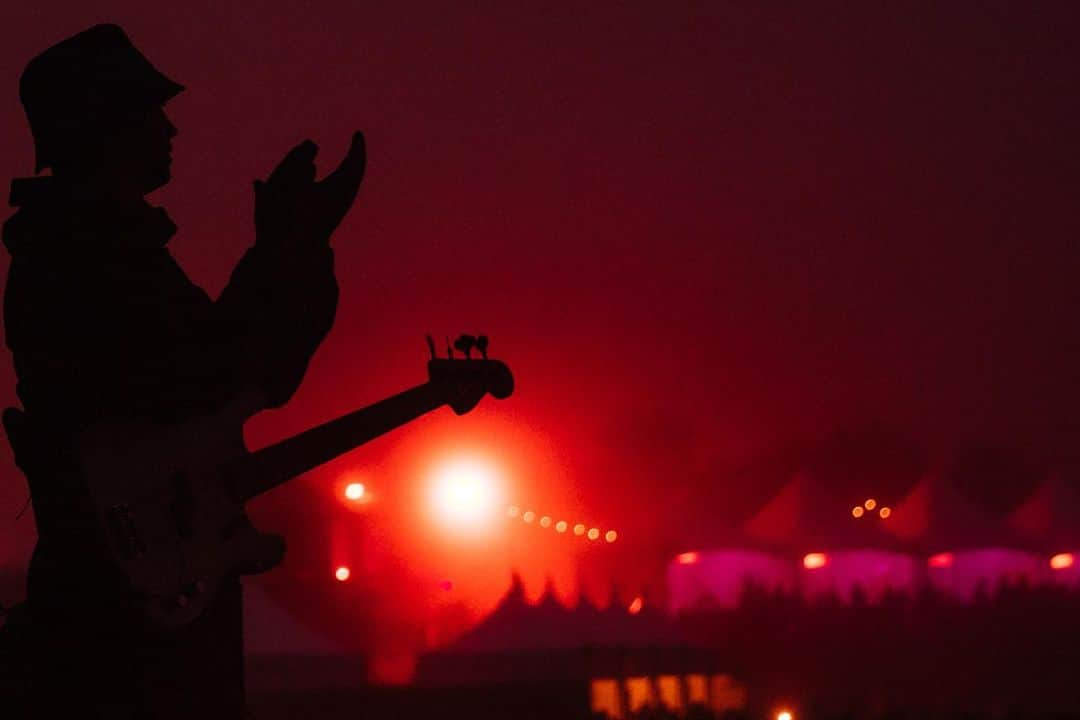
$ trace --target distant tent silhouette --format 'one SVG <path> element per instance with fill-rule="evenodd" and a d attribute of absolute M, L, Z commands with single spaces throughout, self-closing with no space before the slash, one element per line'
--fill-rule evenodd
<path fill-rule="evenodd" d="M 764 506 L 743 524 L 745 535 L 763 546 L 800 557 L 807 552 L 818 551 L 868 549 L 885 550 L 902 549 L 896 539 L 881 531 L 881 523 L 870 517 L 858 522 L 851 515 L 851 503 L 839 499 L 812 473 L 804 470 L 798 473 Z"/>
<path fill-rule="evenodd" d="M 1007 525 L 1020 536 L 1036 544 L 1043 550 L 1051 553 L 1080 550 L 1080 494 L 1065 482 L 1061 476 L 1055 473 L 1042 483 L 1007 519 Z"/>
<path fill-rule="evenodd" d="M 969 549 L 1018 545 L 1017 540 L 987 513 L 968 502 L 955 488 L 942 471 L 926 473 L 901 501 L 895 505 L 888 521 L 883 525 L 886 531 L 928 554 Z"/>

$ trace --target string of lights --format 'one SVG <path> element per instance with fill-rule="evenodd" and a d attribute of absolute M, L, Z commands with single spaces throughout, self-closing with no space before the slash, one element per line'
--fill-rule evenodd
<path fill-rule="evenodd" d="M 507 508 L 507 517 L 516 520 L 520 519 L 524 524 L 537 526 L 543 529 L 553 528 L 557 534 L 570 535 L 586 538 L 591 541 L 596 541 L 602 536 L 607 543 L 614 543 L 618 538 L 617 530 L 611 529 L 604 531 L 596 527 L 588 527 L 583 523 L 577 523 L 571 526 L 567 520 L 562 519 L 555 521 L 551 515 L 538 516 L 534 510 L 524 510 L 516 505 L 512 505 Z"/>

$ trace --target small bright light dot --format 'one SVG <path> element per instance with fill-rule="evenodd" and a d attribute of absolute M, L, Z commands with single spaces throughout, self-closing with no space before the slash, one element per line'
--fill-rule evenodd
<path fill-rule="evenodd" d="M 364 484 L 356 482 L 348 484 L 345 489 L 344 494 L 347 499 L 355 501 L 363 498 L 366 490 Z"/>
<path fill-rule="evenodd" d="M 579 523 L 575 525 L 573 530 L 574 534 L 580 536 L 584 534 L 586 529 L 584 525 Z"/>
<path fill-rule="evenodd" d="M 866 510 L 871 511 L 876 507 L 877 503 L 874 498 L 870 498 L 865 501 L 864 506 Z"/>
<path fill-rule="evenodd" d="M 864 510 L 862 506 L 855 506 L 852 510 L 853 517 L 858 518 L 862 517 L 864 513 Z"/>
<path fill-rule="evenodd" d="M 643 606 L 643 597 L 638 596 L 631 602 L 628 608 L 629 614 L 634 615 L 638 614 L 642 610 Z"/>
<path fill-rule="evenodd" d="M 552 519 L 548 516 L 543 516 L 540 521 L 540 525 L 545 528 L 550 527 L 552 523 Z"/>
<path fill-rule="evenodd" d="M 336 568 L 334 575 L 336 579 L 340 582 L 344 582 L 348 580 L 351 576 L 351 572 L 349 568 L 345 566 L 340 566 Z"/>
<path fill-rule="evenodd" d="M 609 543 L 614 543 L 617 538 L 617 534 L 615 530 L 610 530 L 605 533 L 605 540 Z"/>
<path fill-rule="evenodd" d="M 698 562 L 699 558 L 699 553 L 691 551 L 682 553 L 677 556 L 677 561 L 681 564 L 693 564 Z"/>
<path fill-rule="evenodd" d="M 596 528 L 590 528 L 588 532 L 588 540 L 595 540 L 600 536 L 600 531 Z"/>
<path fill-rule="evenodd" d="M 1075 561 L 1074 556 L 1070 553 L 1059 553 L 1050 558 L 1050 567 L 1055 570 L 1067 569 L 1073 566 Z"/>
<path fill-rule="evenodd" d="M 886 519 L 890 517 L 891 513 L 891 509 L 887 506 L 883 506 L 879 512 L 881 519 Z"/>
<path fill-rule="evenodd" d="M 793 716 L 791 712 L 787 711 L 779 711 L 776 716 L 776 720 L 793 720 Z"/>
<path fill-rule="evenodd" d="M 937 568 L 948 568 L 953 565 L 954 557 L 952 553 L 948 552 L 944 552 L 933 555 L 928 558 L 927 563 L 930 567 Z"/>
<path fill-rule="evenodd" d="M 508 509 L 508 516 L 512 518 L 517 518 L 520 514 L 520 508 L 517 506 L 510 506 Z"/>
<path fill-rule="evenodd" d="M 565 533 L 569 524 L 565 520 L 561 520 L 556 523 L 555 528 L 557 532 L 561 533 Z"/>
<path fill-rule="evenodd" d="M 803 564 L 806 569 L 818 569 L 824 567 L 827 563 L 827 557 L 825 553 L 807 553 L 803 559 Z"/>
<path fill-rule="evenodd" d="M 535 513 L 532 511 L 526 511 L 523 515 L 524 522 L 528 523 L 532 523 L 535 518 Z"/>

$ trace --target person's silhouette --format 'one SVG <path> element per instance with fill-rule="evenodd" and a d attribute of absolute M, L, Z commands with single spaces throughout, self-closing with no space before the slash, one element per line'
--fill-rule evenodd
<path fill-rule="evenodd" d="M 17 460 L 31 487 L 38 538 L 30 569 L 27 606 L 34 648 L 24 679 L 0 708 L 2 717 L 241 717 L 243 703 L 240 583 L 230 579 L 206 615 L 178 631 L 151 631 L 140 623 L 125 585 L 106 558 L 102 539 L 88 518 L 71 439 L 80 430 L 105 419 L 175 424 L 218 409 L 239 394 L 254 391 L 262 407 L 282 406 L 298 387 L 309 359 L 333 323 L 338 294 L 328 240 L 354 200 L 365 170 L 365 147 L 358 132 L 342 164 L 322 181 L 315 181 L 315 145 L 308 140 L 290 151 L 265 181 L 255 181 L 256 240 L 215 302 L 187 278 L 166 247 L 176 228 L 164 210 L 146 203 L 145 195 L 169 182 L 172 139 L 178 134 L 163 106 L 184 88 L 156 70 L 116 25 L 97 25 L 54 46 L 32 60 L 21 77 L 20 94 L 35 142 L 37 173 L 49 167 L 51 175 L 13 180 L 10 201 L 18 210 L 3 226 L 3 240 L 12 257 L 4 302 L 7 343 L 13 355 L 24 416 L 4 418 Z M 16 711 L 9 705 L 18 694 L 25 705 Z"/>

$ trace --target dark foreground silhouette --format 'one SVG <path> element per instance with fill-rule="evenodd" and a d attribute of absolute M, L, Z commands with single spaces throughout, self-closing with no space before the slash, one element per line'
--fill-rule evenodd
<path fill-rule="evenodd" d="M 5 298 L 6 341 L 13 354 L 23 412 L 8 411 L 3 418 L 15 456 L 30 486 L 39 537 L 31 563 L 26 605 L 13 611 L 0 638 L 0 717 L 241 717 L 243 702 L 240 582 L 226 576 L 203 612 L 179 628 L 165 629 L 146 623 L 140 599 L 117 568 L 83 487 L 75 436 L 104 420 L 172 426 L 217 412 L 243 396 L 245 413 L 284 404 L 299 386 L 309 359 L 333 323 L 338 294 L 329 239 L 355 198 L 366 165 L 363 138 L 358 132 L 342 164 L 323 181 L 314 181 L 316 146 L 308 140 L 289 152 L 265 182 L 255 182 L 255 240 L 216 302 L 189 280 L 166 247 L 176 228 L 165 211 L 146 202 L 145 195 L 169 182 L 171 142 L 176 133 L 162 106 L 184 88 L 158 72 L 115 25 L 98 25 L 50 48 L 30 62 L 20 80 L 20 94 L 34 138 L 38 173 L 49 167 L 52 175 L 14 180 L 9 201 L 19 210 L 4 225 L 3 240 L 12 257 Z"/>

